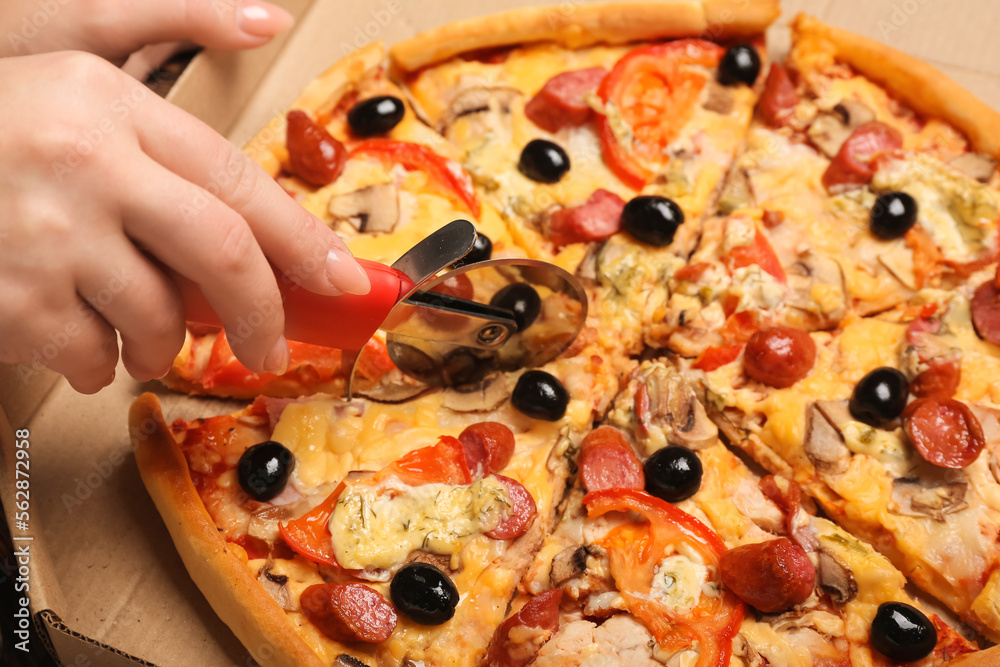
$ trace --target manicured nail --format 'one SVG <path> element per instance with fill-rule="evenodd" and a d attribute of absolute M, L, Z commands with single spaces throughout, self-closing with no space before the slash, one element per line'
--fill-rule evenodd
<path fill-rule="evenodd" d="M 357 295 L 367 294 L 371 288 L 369 279 L 365 271 L 350 253 L 335 247 L 329 251 L 326 262 L 326 269 L 327 277 L 331 284 L 344 292 Z"/>
<path fill-rule="evenodd" d="M 290 353 L 287 341 L 282 334 L 264 360 L 264 369 L 276 375 L 283 375 L 287 370 L 290 359 Z"/>
<path fill-rule="evenodd" d="M 241 31 L 256 37 L 272 37 L 278 33 L 286 30 L 292 26 L 294 18 L 288 11 L 275 5 L 254 0 L 243 0 L 238 11 L 238 25 Z"/>

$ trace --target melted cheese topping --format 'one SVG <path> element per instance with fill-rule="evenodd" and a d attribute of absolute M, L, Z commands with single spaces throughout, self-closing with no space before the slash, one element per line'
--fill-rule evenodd
<path fill-rule="evenodd" d="M 688 614 L 697 604 L 703 592 L 703 587 L 709 586 L 709 590 L 717 594 L 717 589 L 708 580 L 709 571 L 699 558 L 686 555 L 676 554 L 668 557 L 659 564 L 653 578 L 651 596 L 658 599 L 680 615 Z"/>
<path fill-rule="evenodd" d="M 414 487 L 398 484 L 379 485 L 349 484 L 340 497 L 329 523 L 335 553 L 339 564 L 347 569 L 363 569 L 370 566 L 388 568 L 403 562 L 407 555 L 417 549 L 451 557 L 456 570 L 459 564 L 457 557 L 465 545 L 477 535 L 495 527 L 510 507 L 510 500 L 504 485 L 492 476 L 467 485 L 429 484 Z"/>

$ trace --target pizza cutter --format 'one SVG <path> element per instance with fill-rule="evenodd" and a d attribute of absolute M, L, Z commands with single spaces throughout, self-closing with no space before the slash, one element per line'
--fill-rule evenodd
<path fill-rule="evenodd" d="M 392 265 L 358 259 L 373 285 L 367 295 L 325 296 L 309 292 L 284 275 L 278 276 L 285 314 L 286 339 L 341 349 L 349 398 L 356 387 L 355 373 L 362 349 L 378 329 L 385 331 L 388 353 L 398 369 L 422 386 L 459 386 L 476 382 L 495 371 L 507 371 L 546 364 L 568 348 L 581 330 L 588 311 L 585 291 L 573 275 L 547 262 L 521 258 L 502 258 L 455 266 L 473 247 L 477 236 L 473 223 L 458 219 L 436 231 L 410 249 Z M 185 318 L 189 323 L 222 326 L 196 283 L 180 279 Z M 267 317 L 266 313 L 251 313 L 245 318 L 246 332 L 252 330 L 255 318 Z M 238 330 L 228 335 L 247 335 Z"/>

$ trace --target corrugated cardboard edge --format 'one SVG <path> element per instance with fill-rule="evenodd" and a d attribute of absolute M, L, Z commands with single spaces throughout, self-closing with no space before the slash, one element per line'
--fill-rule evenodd
<path fill-rule="evenodd" d="M 103 667 L 132 667 L 137 664 L 146 667 L 156 667 L 156 665 L 92 639 L 69 628 L 53 610 L 45 609 L 35 615 L 36 625 L 47 649 L 54 658 L 61 659 L 62 663 L 67 665 L 86 664 L 97 664 Z M 83 655 L 90 661 L 84 664 L 76 658 Z"/>

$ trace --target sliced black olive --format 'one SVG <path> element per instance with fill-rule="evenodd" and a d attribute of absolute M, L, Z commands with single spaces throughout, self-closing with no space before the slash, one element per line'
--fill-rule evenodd
<path fill-rule="evenodd" d="M 849 403 L 849 411 L 854 418 L 872 426 L 879 427 L 899 417 L 906 406 L 909 389 L 909 383 L 907 377 L 897 369 L 889 367 L 880 367 L 863 376 L 853 390 Z"/>
<path fill-rule="evenodd" d="M 558 145 L 550 141 L 542 139 L 536 139 L 529 142 L 522 151 L 518 165 L 518 170 L 526 177 L 538 182 L 550 184 L 557 183 L 570 168 L 570 160 L 564 149 Z"/>
<path fill-rule="evenodd" d="M 913 197 L 904 192 L 893 191 L 879 195 L 872 209 L 870 219 L 870 229 L 874 235 L 884 240 L 890 240 L 902 237 L 915 224 L 917 217 L 917 204 Z"/>
<path fill-rule="evenodd" d="M 655 452 L 644 464 L 644 472 L 647 492 L 668 502 L 675 503 L 688 498 L 698 491 L 702 482 L 703 468 L 699 458 L 693 451 L 681 446 L 669 446 Z"/>
<path fill-rule="evenodd" d="M 352 133 L 359 137 L 369 137 L 384 134 L 393 129 L 403 119 L 405 112 L 405 106 L 399 98 L 392 96 L 377 96 L 359 102 L 348 112 L 347 117 L 348 123 Z"/>
<path fill-rule="evenodd" d="M 557 421 L 564 416 L 569 400 L 568 392 L 562 383 L 556 378 L 547 372 L 538 370 L 528 370 L 520 376 L 511 395 L 511 401 L 515 408 L 527 416 L 547 421 Z"/>
<path fill-rule="evenodd" d="M 673 241 L 676 231 L 684 221 L 684 214 L 680 207 L 672 200 L 662 196 L 636 196 L 625 205 L 622 215 L 622 226 L 630 234 L 639 241 L 660 247 L 668 245 Z"/>
<path fill-rule="evenodd" d="M 519 331 L 523 331 L 534 322 L 540 312 L 541 306 L 541 300 L 536 290 L 526 283 L 514 283 L 503 288 L 495 293 L 490 301 L 490 305 L 512 311 Z"/>
<path fill-rule="evenodd" d="M 415 561 L 403 566 L 394 576 L 390 585 L 390 597 L 399 612 L 417 623 L 424 625 L 440 625 L 452 618 L 459 600 L 459 594 L 455 585 L 448 576 L 434 565 Z"/>
<path fill-rule="evenodd" d="M 751 86 L 756 82 L 761 68 L 760 57 L 756 49 L 752 45 L 743 43 L 730 47 L 723 56 L 720 62 L 718 70 L 718 81 L 723 85 L 729 86 L 741 83 Z"/>
<path fill-rule="evenodd" d="M 281 493 L 285 487 L 295 462 L 294 455 L 282 444 L 271 440 L 249 447 L 241 456 L 237 465 L 238 481 L 243 491 L 256 500 L 267 501 Z"/>
<path fill-rule="evenodd" d="M 880 605 L 871 626 L 870 635 L 871 643 L 876 650 L 891 660 L 909 662 L 920 660 L 932 652 L 937 642 L 937 632 L 930 620 L 921 611 L 910 605 L 899 602 L 885 602 Z"/>
<path fill-rule="evenodd" d="M 481 232 L 477 232 L 476 240 L 472 249 L 464 256 L 455 262 L 453 266 L 457 268 L 471 264 L 491 259 L 493 247 L 492 243 L 488 236 Z"/>

